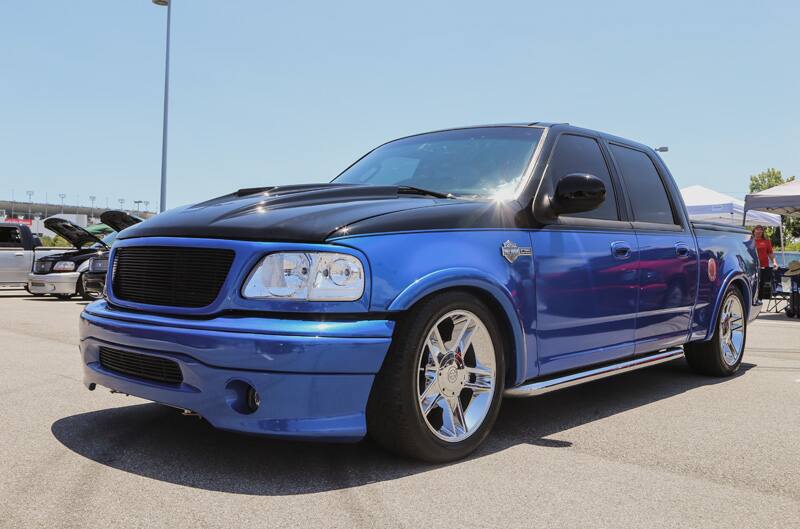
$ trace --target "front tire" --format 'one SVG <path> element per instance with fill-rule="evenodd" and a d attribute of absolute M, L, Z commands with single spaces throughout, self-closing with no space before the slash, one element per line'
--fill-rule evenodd
<path fill-rule="evenodd" d="M 746 342 L 747 320 L 744 310 L 744 303 L 742 294 L 736 286 L 730 285 L 727 290 L 717 319 L 715 333 L 710 341 L 687 344 L 685 348 L 685 356 L 690 367 L 698 373 L 712 376 L 725 377 L 733 375 L 738 369 L 742 360 Z"/>
<path fill-rule="evenodd" d="M 88 301 L 94 301 L 101 298 L 101 296 L 94 295 L 89 293 L 85 290 L 83 280 L 84 277 L 82 273 L 78 279 L 77 284 L 77 295 L 82 299 Z"/>
<path fill-rule="evenodd" d="M 367 409 L 367 422 L 369 435 L 387 449 L 411 457 L 437 463 L 459 460 L 471 453 L 485 440 L 497 417 L 504 388 L 505 362 L 504 345 L 497 321 L 484 303 L 466 292 L 452 291 L 430 297 L 411 310 L 397 326 L 391 348 L 374 383 Z"/>

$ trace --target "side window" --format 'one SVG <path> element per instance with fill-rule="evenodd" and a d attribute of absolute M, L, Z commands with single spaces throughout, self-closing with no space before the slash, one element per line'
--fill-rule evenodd
<path fill-rule="evenodd" d="M 667 192 L 657 170 L 649 156 L 640 151 L 612 144 L 611 149 L 614 158 L 619 166 L 633 210 L 635 221 L 674 225 L 676 222 Z"/>
<path fill-rule="evenodd" d="M 549 174 L 554 186 L 560 178 L 572 173 L 586 173 L 594 175 L 604 182 L 606 189 L 606 199 L 597 209 L 587 212 L 569 215 L 571 217 L 610 220 L 619 220 L 614 189 L 609 171 L 597 141 L 592 138 L 577 135 L 565 134 L 558 139 L 554 152 L 550 160 Z"/>
<path fill-rule="evenodd" d="M 0 227 L 0 247 L 12 248 L 17 247 L 22 247 L 22 242 L 19 228 L 15 227 Z"/>

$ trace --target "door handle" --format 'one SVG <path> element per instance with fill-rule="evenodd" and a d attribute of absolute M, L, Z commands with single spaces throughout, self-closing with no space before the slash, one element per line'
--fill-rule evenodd
<path fill-rule="evenodd" d="M 24 253 L 22 252 L 17 252 L 13 255 L 20 257 L 24 257 Z"/>
<path fill-rule="evenodd" d="M 690 249 L 688 245 L 684 243 L 677 243 L 675 246 L 676 253 L 678 257 L 683 259 L 688 258 L 690 253 Z"/>
<path fill-rule="evenodd" d="M 623 241 L 616 241 L 611 244 L 611 248 L 612 254 L 615 258 L 620 259 L 628 259 L 631 255 L 631 246 L 627 243 Z"/>

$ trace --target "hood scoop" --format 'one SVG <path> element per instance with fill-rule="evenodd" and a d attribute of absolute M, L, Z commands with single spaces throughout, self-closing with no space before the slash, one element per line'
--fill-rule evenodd
<path fill-rule="evenodd" d="M 322 242 L 333 232 L 360 220 L 389 213 L 439 205 L 441 199 L 416 193 L 411 197 L 396 186 L 376 186 L 327 183 L 247 188 L 191 206 L 182 207 L 163 213 L 125 230 L 121 238 L 165 236 L 177 237 L 226 238 L 244 240 Z"/>

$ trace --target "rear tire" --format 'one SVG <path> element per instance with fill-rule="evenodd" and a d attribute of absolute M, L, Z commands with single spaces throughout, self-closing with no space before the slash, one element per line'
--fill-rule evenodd
<path fill-rule="evenodd" d="M 744 302 L 742 294 L 736 286 L 730 285 L 727 290 L 722 303 L 716 323 L 715 333 L 710 341 L 686 344 L 685 349 L 685 356 L 690 367 L 698 373 L 711 376 L 725 377 L 733 375 L 738 369 L 743 357 L 746 342 L 747 320 L 744 310 Z"/>
<path fill-rule="evenodd" d="M 504 345 L 498 324 L 488 307 L 477 298 L 465 292 L 451 291 L 428 298 L 410 310 L 396 328 L 391 348 L 375 380 L 367 408 L 367 422 L 369 435 L 386 449 L 414 458 L 436 463 L 448 462 L 463 458 L 478 448 L 488 435 L 498 415 L 504 387 L 505 365 Z"/>

